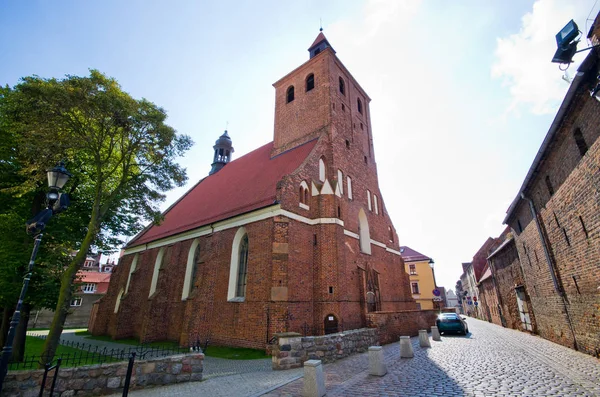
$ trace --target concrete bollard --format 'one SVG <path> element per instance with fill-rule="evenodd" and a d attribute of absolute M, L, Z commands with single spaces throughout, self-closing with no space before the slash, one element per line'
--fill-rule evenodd
<path fill-rule="evenodd" d="M 403 358 L 413 358 L 414 356 L 414 352 L 412 346 L 411 341 L 409 336 L 400 336 L 400 357 Z"/>
<path fill-rule="evenodd" d="M 376 376 L 384 376 L 387 372 L 387 368 L 384 359 L 383 351 L 381 346 L 372 346 L 368 348 L 369 354 L 369 374 Z"/>
<path fill-rule="evenodd" d="M 441 341 L 441 337 L 437 326 L 432 326 L 431 329 L 432 337 L 433 341 Z"/>
<path fill-rule="evenodd" d="M 324 377 L 323 368 L 320 360 L 309 360 L 304 363 L 304 379 L 303 394 L 301 394 L 305 397 L 320 397 L 325 396 L 326 393 Z"/>
<path fill-rule="evenodd" d="M 427 330 L 419 330 L 419 341 L 420 347 L 427 348 L 431 347 L 431 346 L 428 335 Z"/>

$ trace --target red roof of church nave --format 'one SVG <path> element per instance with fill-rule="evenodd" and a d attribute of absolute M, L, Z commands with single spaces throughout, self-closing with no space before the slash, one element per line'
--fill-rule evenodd
<path fill-rule="evenodd" d="M 273 141 L 227 164 L 219 171 L 203 179 L 187 192 L 181 199 L 165 212 L 163 222 L 159 225 L 154 225 L 142 232 L 127 244 L 131 247 L 136 246 L 248 212 L 273 204 L 276 198 L 276 185 L 284 176 L 291 173 L 301 165 L 316 144 L 316 139 L 271 158 L 270 154 L 273 146 Z"/>

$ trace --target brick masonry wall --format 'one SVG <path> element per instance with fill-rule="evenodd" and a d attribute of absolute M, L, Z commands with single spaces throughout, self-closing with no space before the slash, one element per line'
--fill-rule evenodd
<path fill-rule="evenodd" d="M 77 396 L 92 396 L 113 394 L 122 392 L 127 373 L 128 361 L 118 363 L 67 368 L 60 368 L 55 389 L 55 395 L 60 397 Z M 202 380 L 204 354 L 198 354 L 181 355 L 135 361 L 130 382 L 130 390 L 134 390 L 176 383 Z M 8 397 L 14 397 L 37 396 L 43 379 L 44 370 L 34 370 L 32 371 L 11 371 L 6 376 L 2 395 Z M 51 370 L 46 381 L 47 389 L 49 390 L 55 372 Z"/>
<path fill-rule="evenodd" d="M 521 200 L 509 220 L 516 237 L 516 245 L 525 275 L 525 280 L 537 322 L 537 330 L 541 336 L 566 346 L 574 347 L 593 355 L 600 356 L 600 289 L 600 252 L 599 248 L 600 238 L 600 168 L 600 103 L 589 96 L 588 90 L 594 82 L 598 69 L 596 65 L 596 73 L 590 73 L 590 81 L 584 81 L 575 97 L 545 159 L 538 168 L 537 176 L 528 186 L 526 194 L 533 199 L 543 231 L 544 237 L 548 244 L 558 283 L 555 289 L 539 234 L 526 202 Z M 576 128 L 580 129 L 588 147 L 587 152 L 582 156 L 573 135 Z M 547 176 L 553 191 L 548 188 Z M 520 233 L 519 222 L 524 230 Z M 560 295 L 564 289 L 564 300 Z"/>
<path fill-rule="evenodd" d="M 303 337 L 299 334 L 295 333 L 286 333 L 277 335 L 277 340 L 272 349 L 272 361 L 274 370 L 280 370 L 301 367 L 306 360 L 320 360 L 324 363 L 330 363 L 353 354 L 358 353 L 366 352 L 369 346 L 373 346 L 378 345 L 378 334 L 376 329 L 371 328 L 355 329 L 340 333 L 330 334 L 322 336 L 309 336 Z"/>
<path fill-rule="evenodd" d="M 502 322 L 500 316 L 498 299 L 491 276 L 479 283 L 479 304 L 481 308 L 481 313 L 484 320 L 501 326 Z"/>
<path fill-rule="evenodd" d="M 384 344 L 397 342 L 400 336 L 414 336 L 418 335 L 419 330 L 426 329 L 429 333 L 431 326 L 435 326 L 438 313 L 436 310 L 426 310 L 418 311 L 387 312 L 382 312 L 368 313 L 367 318 L 369 326 L 378 328 L 379 332 L 379 343 Z"/>

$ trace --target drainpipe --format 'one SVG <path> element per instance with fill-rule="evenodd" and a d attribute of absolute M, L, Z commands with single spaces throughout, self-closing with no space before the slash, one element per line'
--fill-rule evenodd
<path fill-rule="evenodd" d="M 533 201 L 522 192 L 521 191 L 520 197 L 524 200 L 528 202 L 531 214 L 535 222 L 542 245 L 555 290 L 561 298 L 568 325 L 572 333 L 574 345 L 574 349 L 578 351 L 578 346 L 574 330 L 566 302 L 566 296 L 564 290 L 559 286 L 555 270 L 555 265 L 550 254 L 548 243 L 543 234 L 542 229 Z"/>

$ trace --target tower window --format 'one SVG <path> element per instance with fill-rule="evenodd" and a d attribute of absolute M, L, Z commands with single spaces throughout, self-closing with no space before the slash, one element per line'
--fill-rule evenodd
<path fill-rule="evenodd" d="M 347 191 L 348 197 L 351 201 L 353 199 L 352 188 L 352 180 L 348 175 L 347 180 Z"/>
<path fill-rule="evenodd" d="M 368 207 L 369 211 L 372 211 L 371 193 L 368 189 L 367 192 L 367 199 Z"/>
<path fill-rule="evenodd" d="M 341 76 L 340 78 L 339 76 L 339 90 L 342 95 L 345 95 L 345 83 Z"/>
<path fill-rule="evenodd" d="M 286 98 L 287 103 L 289 103 L 294 100 L 294 86 L 290 86 L 287 90 Z"/>
<path fill-rule="evenodd" d="M 345 111 L 345 106 L 346 105 L 342 104 L 342 111 Z"/>
<path fill-rule="evenodd" d="M 554 190 L 549 176 L 546 176 L 545 181 L 550 197 L 551 196 L 554 194 Z"/>
<path fill-rule="evenodd" d="M 388 227 L 389 237 L 389 241 L 392 242 L 394 242 L 394 237 L 392 228 L 389 225 Z"/>
<path fill-rule="evenodd" d="M 307 183 L 304 181 L 302 181 L 299 187 L 299 199 L 300 207 L 301 207 L 308 210 L 309 208 L 308 204 L 309 202 L 309 191 Z"/>
<path fill-rule="evenodd" d="M 310 90 L 314 89 L 314 74 L 311 74 L 307 77 L 306 82 L 306 92 L 310 91 Z"/>
<path fill-rule="evenodd" d="M 358 111 L 361 115 L 363 112 L 362 105 L 362 101 L 359 99 L 361 98 L 357 98 L 357 105 Z"/>
<path fill-rule="evenodd" d="M 576 128 L 573 134 L 578 148 L 581 156 L 584 156 L 588 149 L 587 143 L 586 143 L 581 131 L 579 128 Z"/>
<path fill-rule="evenodd" d="M 350 147 L 350 141 L 348 140 L 345 141 L 346 145 L 346 148 L 349 149 Z"/>
<path fill-rule="evenodd" d="M 326 168 L 325 163 L 323 158 L 320 158 L 319 161 L 319 179 L 321 182 L 325 182 L 326 178 Z"/>

